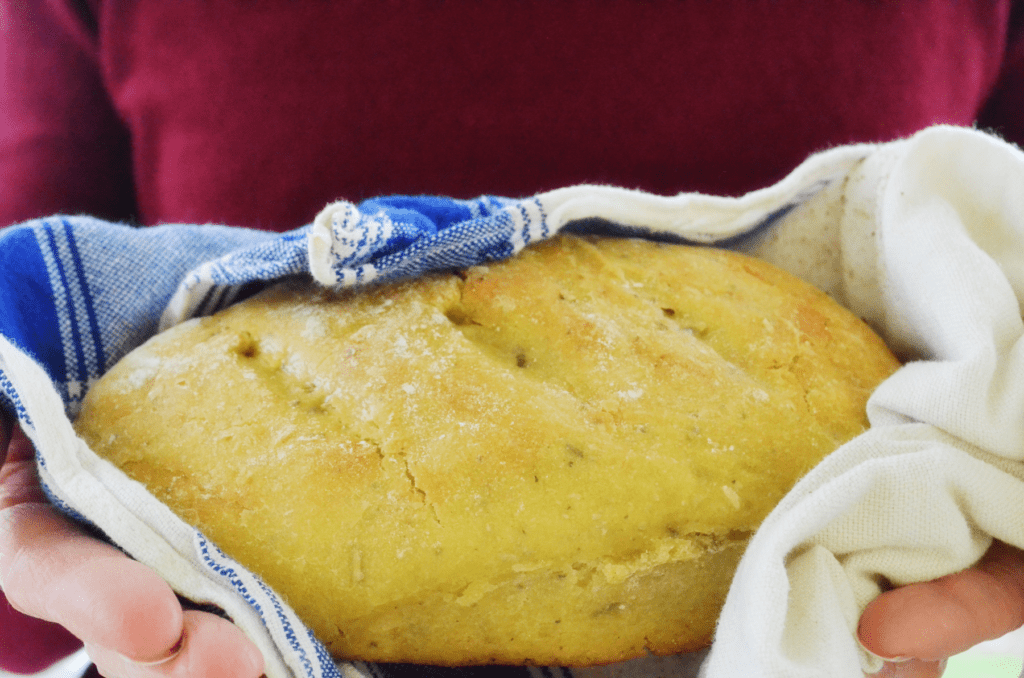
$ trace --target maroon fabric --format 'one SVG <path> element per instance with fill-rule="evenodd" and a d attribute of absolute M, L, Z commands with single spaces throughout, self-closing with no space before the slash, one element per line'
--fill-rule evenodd
<path fill-rule="evenodd" d="M 1018 1 L 1013 4 L 1008 33 L 1009 39 L 998 83 L 979 117 L 980 124 L 985 128 L 997 133 L 1021 146 L 1024 146 L 1024 2 Z"/>
<path fill-rule="evenodd" d="M 665 193 L 694 190 L 735 195 L 774 182 L 811 152 L 844 142 L 889 140 L 935 123 L 973 124 L 992 94 L 1003 64 L 1010 1 L 808 2 L 785 0 L 717 2 L 570 0 L 292 3 L 281 0 L 96 0 L 84 10 L 69 0 L 10 2 L 4 35 L 3 116 L 0 131 L 0 224 L 61 210 L 135 219 L 142 224 L 209 221 L 281 230 L 307 223 L 323 205 L 339 196 L 354 200 L 385 193 L 435 193 L 466 197 L 484 193 L 519 195 L 581 181 L 606 182 Z M 1014 87 L 997 113 L 1019 119 L 1020 63 L 1004 76 Z"/>
<path fill-rule="evenodd" d="M 738 194 L 776 182 L 811 152 L 842 143 L 891 140 L 935 123 L 978 124 L 1024 142 L 1024 43 L 1009 0 L 916 0 L 912 2 L 765 0 L 518 0 L 291 2 L 283 0 L 0 0 L 0 225 L 57 212 L 86 213 L 141 223 L 208 222 L 281 230 L 306 224 L 329 200 L 398 193 L 522 195 L 578 182 L 602 182 L 666 193 L 685 191 Z M 0 666 L 10 653 L 13 622 L 0 620 Z"/>
<path fill-rule="evenodd" d="M 97 68 L 96 55 L 85 38 L 85 30 L 72 24 L 66 8 L 49 8 L 40 0 L 23 2 L 2 0 L 0 35 L 0 226 L 29 218 L 63 211 L 80 212 L 116 218 L 133 213 L 127 136 L 112 109 Z"/>
<path fill-rule="evenodd" d="M 14 673 L 29 674 L 39 672 L 78 649 L 82 645 L 72 635 L 59 626 L 28 617 L 13 610 L 1 591 L 0 593 L 0 669 Z"/>

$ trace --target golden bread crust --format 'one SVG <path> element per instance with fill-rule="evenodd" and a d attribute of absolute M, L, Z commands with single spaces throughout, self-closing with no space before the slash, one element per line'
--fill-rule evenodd
<path fill-rule="evenodd" d="M 872 390 L 899 365 L 867 326 L 815 289 L 762 262 L 724 251 L 631 240 L 563 236 L 529 248 L 507 262 L 354 293 L 334 293 L 295 282 L 277 287 L 209 318 L 194 320 L 158 336 L 115 366 L 89 393 L 76 426 L 89 444 L 279 591 L 338 657 L 448 665 L 483 663 L 592 664 L 696 649 L 708 642 L 735 566 L 749 536 L 794 482 L 836 447 L 866 428 L 865 403 Z"/>

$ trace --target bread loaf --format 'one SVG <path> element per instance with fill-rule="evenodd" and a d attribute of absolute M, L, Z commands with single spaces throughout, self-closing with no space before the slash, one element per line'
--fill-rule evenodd
<path fill-rule="evenodd" d="M 563 236 L 528 248 L 509 261 L 356 292 L 334 292 L 291 280 L 211 317 L 189 321 L 155 337 L 117 364 L 88 394 L 76 427 L 87 443 L 277 590 L 339 658 L 449 665 L 492 663 L 586 665 L 696 649 L 708 643 L 737 561 L 755 528 L 799 478 L 835 448 L 865 429 L 867 396 L 899 364 L 870 328 L 822 293 L 763 262 L 725 251 L 633 240 Z"/>

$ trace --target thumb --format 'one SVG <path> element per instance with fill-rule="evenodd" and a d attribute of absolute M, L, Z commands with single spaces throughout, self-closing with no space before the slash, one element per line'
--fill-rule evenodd
<path fill-rule="evenodd" d="M 137 661 L 152 661 L 164 658 L 179 641 L 183 629 L 182 608 L 170 587 L 151 570 L 112 547 L 89 536 L 46 503 L 23 503 L 0 511 L 0 581 L 11 605 L 25 614 L 60 624 L 85 642 L 109 648 Z"/>
<path fill-rule="evenodd" d="M 901 587 L 880 595 L 865 608 L 860 620 L 858 634 L 864 647 L 879 656 L 892 658 L 903 657 L 934 661 L 942 660 L 984 641 L 999 637 L 1024 625 L 1024 552 L 996 540 L 982 559 L 973 567 L 935 580 Z"/>

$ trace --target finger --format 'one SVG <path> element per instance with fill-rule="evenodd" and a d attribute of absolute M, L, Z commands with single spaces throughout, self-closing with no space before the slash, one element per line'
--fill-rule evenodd
<path fill-rule="evenodd" d="M 264 666 L 262 657 L 256 648 L 236 626 L 221 618 L 205 612 L 189 611 L 184 614 L 184 632 L 180 646 L 174 655 L 164 661 L 146 664 L 132 661 L 108 649 L 87 645 L 86 649 L 102 675 L 112 678 L 256 678 L 263 673 Z"/>
<path fill-rule="evenodd" d="M 8 443 L 0 448 L 0 458 L 3 454 L 6 449 L 6 462 L 0 466 L 0 511 L 25 502 L 47 502 L 45 494 L 40 486 L 36 470 L 32 445 L 20 430 L 15 427 L 12 434 L 7 438 Z"/>
<path fill-rule="evenodd" d="M 47 499 L 39 482 L 34 462 L 30 460 L 22 460 L 16 461 L 8 460 L 0 469 L 0 511 L 25 503 L 45 503 Z"/>
<path fill-rule="evenodd" d="M 28 439 L 16 424 L 12 424 L 9 437 L 9 443 L 7 457 L 7 461 L 11 461 L 34 460 L 34 449 L 31 443 Z"/>
<path fill-rule="evenodd" d="M 166 658 L 182 635 L 182 609 L 176 597 L 167 584 L 152 571 L 114 548 L 89 536 L 47 504 L 27 503 L 0 510 L 0 582 L 12 606 L 25 614 L 60 624 L 85 642 L 109 648 L 136 660 L 151 661 Z"/>
<path fill-rule="evenodd" d="M 12 428 L 13 428 L 13 422 L 6 412 L 0 410 L 0 466 L 4 462 Z"/>
<path fill-rule="evenodd" d="M 4 634 L 3 642 L 14 648 L 31 648 L 31 651 L 3 655 L 3 668 L 19 674 L 36 674 L 81 647 L 81 643 L 63 627 L 18 613 L 9 604 L 0 585 L 0 626 Z M 16 429 L 13 419 L 0 410 L 0 510 L 27 500 L 39 500 L 43 496 L 35 472 L 31 451 L 27 452 L 29 461 L 18 460 L 26 457 L 24 447 L 32 448 L 21 435 L 23 442 L 13 455 L 7 455 L 11 431 Z M 7 464 L 3 464 L 5 458 L 10 460 Z"/>
<path fill-rule="evenodd" d="M 938 661 L 963 651 L 981 642 L 1002 636 L 1024 624 L 1024 553 L 1001 542 L 994 542 L 984 558 L 972 568 L 933 581 L 910 585 L 884 593 L 869 604 L 861 617 L 858 633 L 862 644 L 880 657 L 912 657 L 925 660 Z"/>

